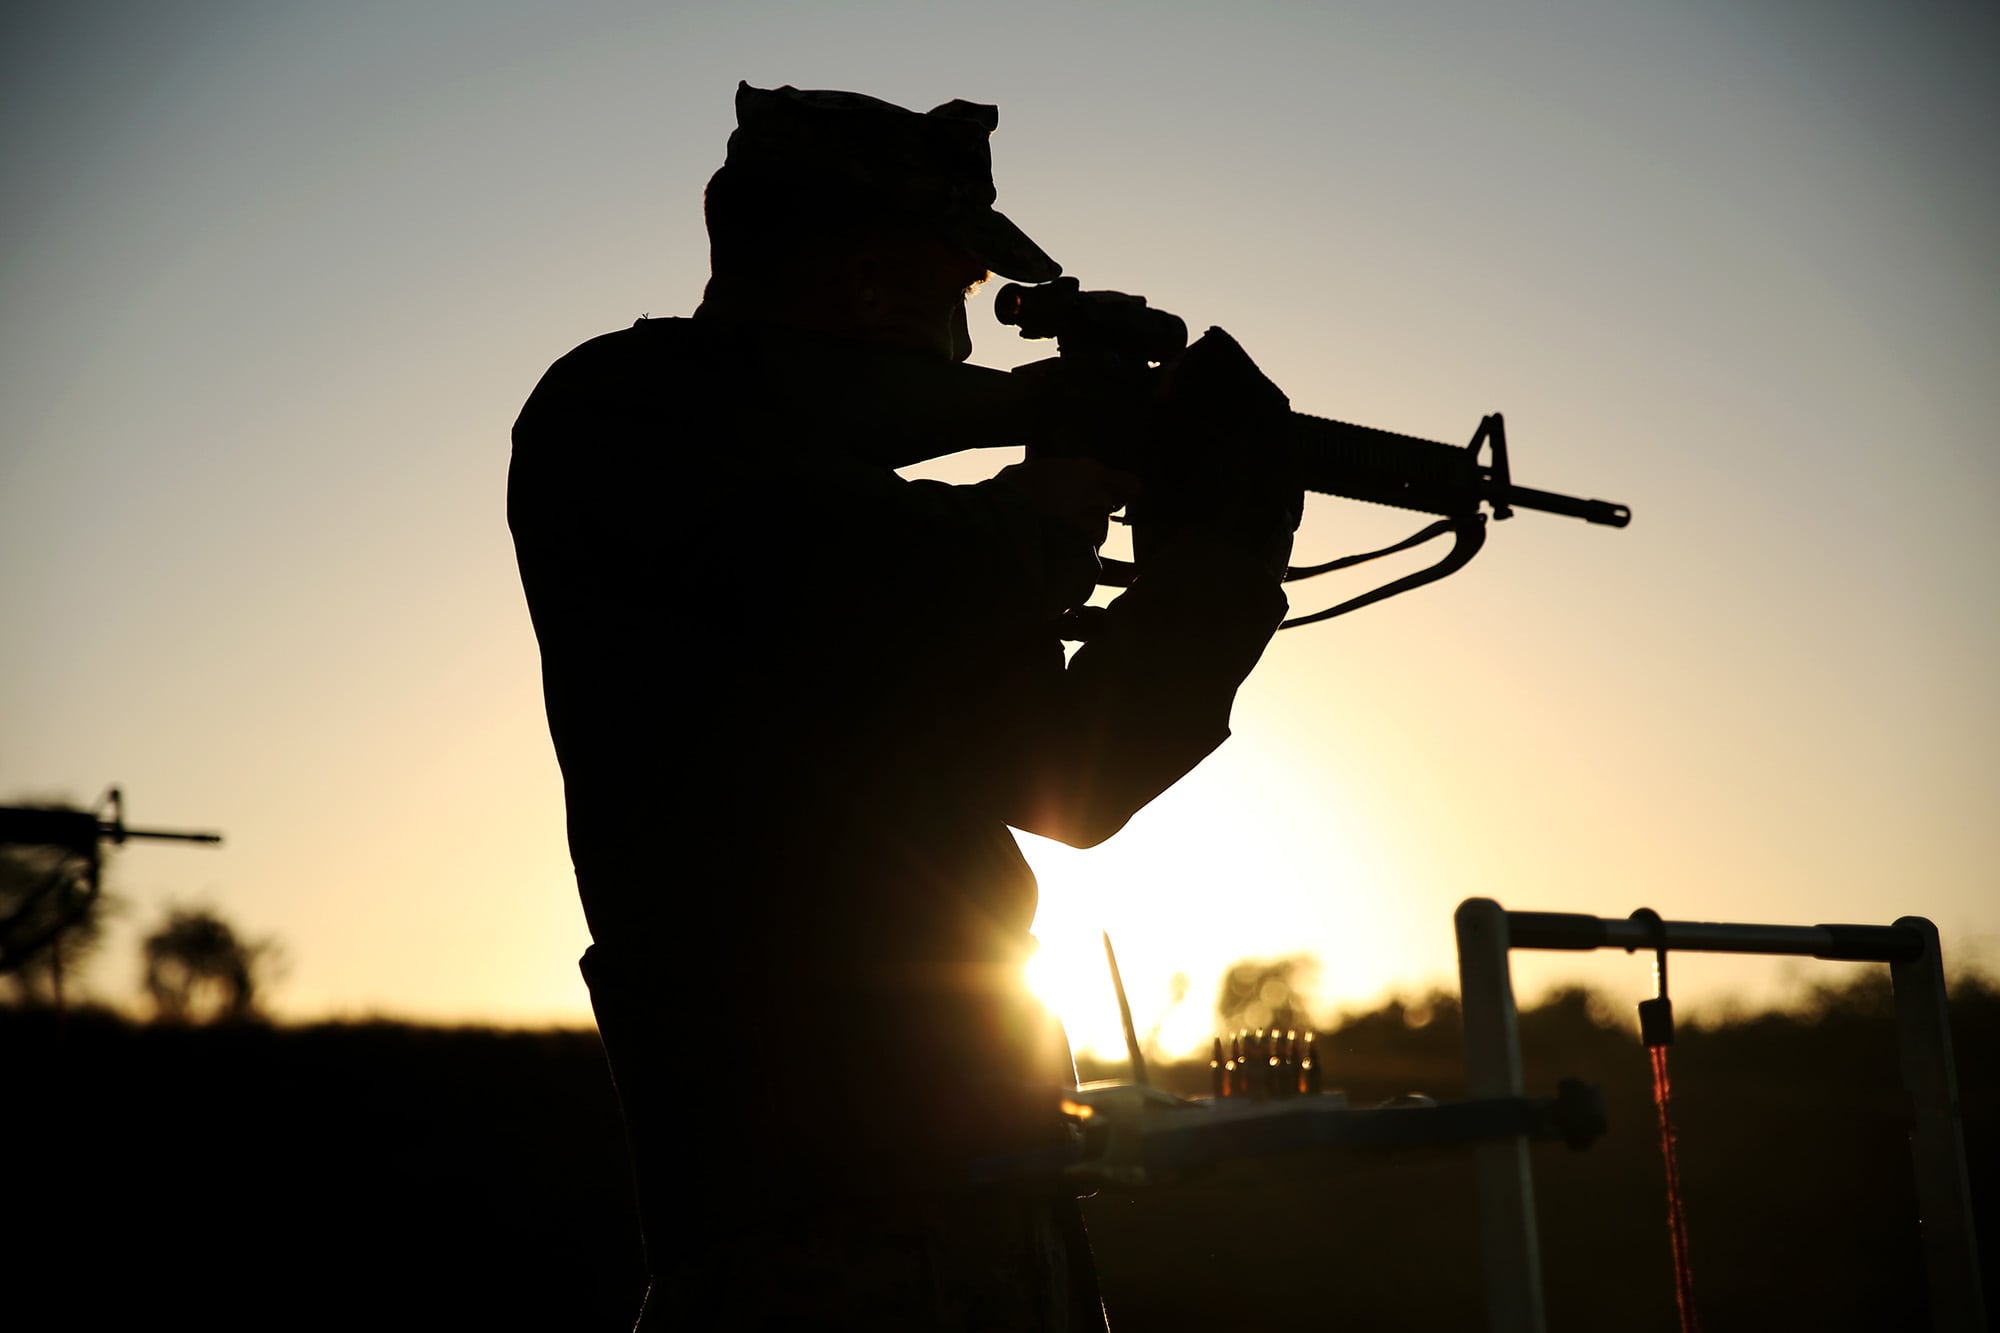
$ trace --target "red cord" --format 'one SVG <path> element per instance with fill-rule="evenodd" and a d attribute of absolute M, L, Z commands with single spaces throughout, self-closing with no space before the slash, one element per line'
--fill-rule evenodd
<path fill-rule="evenodd" d="M 1675 1135 L 1670 1108 L 1671 1090 L 1665 1046 L 1649 1047 L 1652 1070 L 1654 1098 L 1657 1106 L 1669 1205 L 1669 1226 L 1673 1256 L 1676 1299 L 1681 1333 L 1696 1333 L 1699 1327 L 1694 1305 L 1691 1264 L 1676 1153 Z"/>

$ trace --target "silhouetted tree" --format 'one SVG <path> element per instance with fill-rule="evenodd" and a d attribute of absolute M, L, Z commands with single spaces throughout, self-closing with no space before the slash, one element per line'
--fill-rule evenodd
<path fill-rule="evenodd" d="M 1217 1020 L 1223 1032 L 1239 1028 L 1265 1028 L 1294 1029 L 1312 1026 L 1309 1010 L 1311 989 L 1317 977 L 1319 962 L 1311 954 L 1295 954 L 1268 960 L 1243 960 L 1232 965 L 1222 980 L 1216 1003 Z"/>
<path fill-rule="evenodd" d="M 245 942 L 223 918 L 209 909 L 177 909 L 143 942 L 144 970 L 143 985 L 155 1005 L 158 1018 L 169 1021 L 242 1020 L 256 1017 L 260 975 L 275 953 L 271 941 Z"/>

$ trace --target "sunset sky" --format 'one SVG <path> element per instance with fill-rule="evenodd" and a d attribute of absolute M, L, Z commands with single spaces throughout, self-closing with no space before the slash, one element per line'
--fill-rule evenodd
<path fill-rule="evenodd" d="M 707 271 L 699 192 L 723 154 L 735 81 L 862 90 L 921 110 L 954 97 L 997 103 L 999 206 L 1079 278 L 1231 331 L 1302 410 L 1454 442 L 1504 410 L 1519 482 L 1633 506 L 1625 532 L 1522 513 L 1446 583 L 1278 640 L 1239 698 L 1232 741 L 1104 848 L 1082 854 L 1024 837 L 1045 886 L 1040 931 L 1082 1040 L 1116 1033 L 1095 931 L 1111 929 L 1141 1023 L 1183 1048 L 1206 1035 L 1217 977 L 1233 958 L 1312 951 L 1328 1010 L 1450 980 L 1453 905 L 1472 894 L 1539 909 L 1801 923 L 1933 916 L 1952 960 L 2000 959 L 2000 257 L 2000 11 L 1984 5 L 1471 2 L 1420 5 L 11 4 L 0 17 L 0 671 L 0 799 L 92 798 L 122 783 L 133 822 L 222 829 L 223 848 L 130 847 L 112 875 L 124 909 L 89 984 L 118 1002 L 135 992 L 135 939 L 171 903 L 207 902 L 290 958 L 277 1012 L 516 1022 L 587 1021 L 577 909 L 531 634 L 502 511 L 511 421 L 547 364 L 594 334 L 694 307 Z M 1717 959 L 1676 968 L 1690 1000 L 1770 999 L 1844 967 Z M 1419 521 L 1324 500 L 1308 506 L 1302 560 L 1384 544 Z M 1649 982 L 1643 959 L 1522 959 L 1522 991 L 1581 976 L 1636 998 Z M 1002 368 L 1049 353 L 990 320 L 991 287 L 972 310 L 976 361 Z M 1296 587 L 1301 611 L 1368 586 L 1365 570 Z M 1009 460 L 987 453 L 930 469 L 971 480 Z"/>

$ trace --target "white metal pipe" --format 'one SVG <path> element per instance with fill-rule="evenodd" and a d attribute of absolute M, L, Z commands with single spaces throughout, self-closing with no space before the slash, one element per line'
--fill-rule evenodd
<path fill-rule="evenodd" d="M 1524 1135 L 1481 1143 L 1474 1149 L 1489 1322 L 1494 1333 L 1543 1333 L 1546 1326 L 1528 1142 Z M 1463 902 L 1455 914 L 1469 1097 L 1521 1097 L 1525 1091 L 1509 962 L 1509 914 L 1494 900 L 1477 898 Z"/>

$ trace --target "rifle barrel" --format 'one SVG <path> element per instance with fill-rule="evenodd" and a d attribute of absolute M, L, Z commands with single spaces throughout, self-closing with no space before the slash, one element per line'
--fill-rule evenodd
<path fill-rule="evenodd" d="M 173 840 L 213 844 L 220 844 L 223 840 L 223 834 L 212 832 L 125 828 L 119 825 L 105 824 L 99 827 L 103 836 L 116 842 L 134 838 L 161 840 Z"/>
<path fill-rule="evenodd" d="M 1631 516 L 1629 507 L 1613 502 L 1595 499 L 1586 500 L 1524 487 L 1508 486 L 1502 503 L 1580 518 L 1592 523 L 1622 528 L 1629 524 Z"/>
<path fill-rule="evenodd" d="M 1621 528 L 1630 523 L 1629 507 L 1610 501 L 1581 499 L 1526 487 L 1499 484 L 1469 448 L 1297 412 L 1292 415 L 1293 437 L 1300 459 L 1306 490 L 1450 517 L 1465 517 L 1475 512 L 1482 501 L 1561 514 Z"/>

